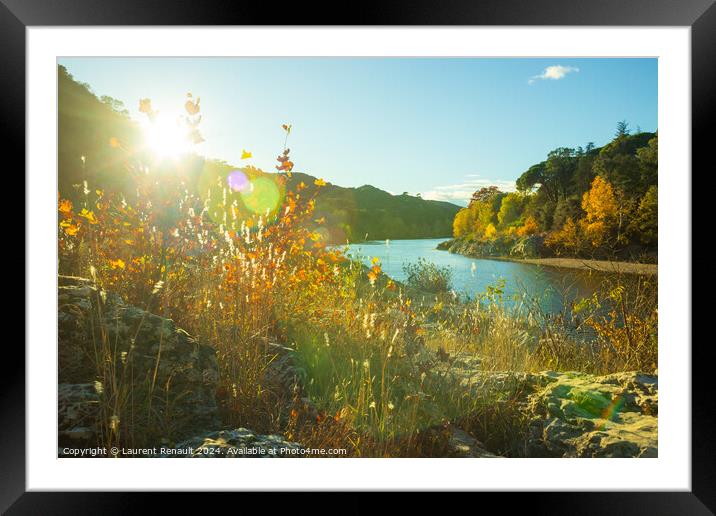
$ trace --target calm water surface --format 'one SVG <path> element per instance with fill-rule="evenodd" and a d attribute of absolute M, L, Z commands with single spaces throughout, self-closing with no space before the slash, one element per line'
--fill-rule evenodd
<path fill-rule="evenodd" d="M 354 257 L 360 257 L 367 265 L 373 257 L 379 257 L 383 272 L 396 280 L 403 281 L 407 277 L 402 267 L 407 263 L 416 263 L 420 257 L 441 267 L 449 267 L 452 273 L 451 288 L 457 292 L 471 297 L 484 292 L 488 286 L 496 286 L 501 279 L 505 281 L 504 289 L 506 302 L 515 304 L 514 296 L 522 296 L 524 292 L 529 298 L 537 300 L 545 312 L 559 312 L 565 305 L 569 306 L 574 299 L 589 296 L 593 293 L 606 274 L 578 270 L 549 267 L 498 260 L 472 258 L 442 250 L 437 250 L 436 246 L 445 239 L 420 239 L 412 240 L 370 241 L 348 246 L 348 253 Z"/>

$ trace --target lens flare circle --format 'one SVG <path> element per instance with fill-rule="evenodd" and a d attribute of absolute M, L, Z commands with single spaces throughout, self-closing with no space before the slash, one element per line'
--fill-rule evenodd
<path fill-rule="evenodd" d="M 246 174 L 240 170 L 237 169 L 230 172 L 227 177 L 227 184 L 231 190 L 235 192 L 246 193 L 250 193 L 253 188 L 253 185 Z"/>
<path fill-rule="evenodd" d="M 241 194 L 245 205 L 250 211 L 256 214 L 263 214 L 274 211 L 279 208 L 281 197 L 281 193 L 279 188 L 275 181 L 267 177 L 257 177 L 251 181 L 251 188 L 249 192 Z"/>

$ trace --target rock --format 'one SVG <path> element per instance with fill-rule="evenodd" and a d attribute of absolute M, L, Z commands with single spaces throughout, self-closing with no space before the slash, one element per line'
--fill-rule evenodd
<path fill-rule="evenodd" d="M 130 393 L 135 425 L 144 425 L 155 433 L 145 432 L 141 437 L 156 440 L 161 436 L 173 439 L 182 438 L 208 428 L 218 428 L 220 424 L 215 394 L 219 377 L 215 349 L 198 342 L 183 330 L 176 327 L 173 321 L 127 304 L 118 295 L 101 291 L 85 279 L 60 276 L 58 291 L 59 383 L 66 384 L 60 391 L 60 435 L 63 439 L 78 435 L 86 436 L 97 433 L 98 408 L 103 397 L 127 399 Z M 82 414 L 75 418 L 67 414 Z"/>
<path fill-rule="evenodd" d="M 516 241 L 509 251 L 509 255 L 521 258 L 538 258 L 548 255 L 548 250 L 545 246 L 544 241 L 544 236 L 540 235 L 531 235 L 520 238 Z"/>
<path fill-rule="evenodd" d="M 555 380 L 528 398 L 528 411 L 533 418 L 530 425 L 531 433 L 528 447 L 534 454 L 565 457 L 657 457 L 658 443 L 658 382 L 657 377 L 634 372 L 597 376 L 581 373 L 560 373 L 551 372 L 543 374 Z"/>
<path fill-rule="evenodd" d="M 97 426 L 99 414 L 100 391 L 98 392 L 99 384 L 90 383 L 85 384 L 58 384 L 58 435 L 60 444 L 76 446 L 91 445 L 96 439 Z"/>
<path fill-rule="evenodd" d="M 483 444 L 471 435 L 464 431 L 458 428 L 450 428 L 451 435 L 448 443 L 448 447 L 450 451 L 450 456 L 454 457 L 475 458 L 497 458 L 498 456 L 485 450 Z"/>
<path fill-rule="evenodd" d="M 544 245 L 544 235 L 532 235 L 521 237 L 502 235 L 494 239 L 476 240 L 470 237 L 461 237 L 445 241 L 438 244 L 437 249 L 444 250 L 454 253 L 476 258 L 499 257 L 536 258 L 549 256 L 552 252 Z"/>
<path fill-rule="evenodd" d="M 300 452 L 305 449 L 298 443 L 287 441 L 280 435 L 260 435 L 244 428 L 215 431 L 196 436 L 177 444 L 171 451 L 160 454 L 165 457 L 218 458 L 239 458 L 298 457 L 305 456 Z"/>
<path fill-rule="evenodd" d="M 299 367 L 296 362 L 294 349 L 275 343 L 269 343 L 268 348 L 268 353 L 270 357 L 270 361 L 265 372 L 265 379 L 267 386 L 273 387 L 276 391 L 300 395 L 302 391 L 302 387 L 306 374 L 305 370 Z"/>

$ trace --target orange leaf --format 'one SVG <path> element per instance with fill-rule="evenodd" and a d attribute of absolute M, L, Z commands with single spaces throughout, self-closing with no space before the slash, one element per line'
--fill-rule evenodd
<path fill-rule="evenodd" d="M 64 199 L 60 201 L 59 206 L 59 212 L 63 213 L 65 215 L 70 215 L 72 211 L 73 206 L 71 201 L 66 199 Z"/>

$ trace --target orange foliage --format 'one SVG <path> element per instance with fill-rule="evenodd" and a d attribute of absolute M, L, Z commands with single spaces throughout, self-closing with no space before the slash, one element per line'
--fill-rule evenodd
<path fill-rule="evenodd" d="M 521 237 L 527 236 L 535 234 L 539 232 L 539 225 L 533 216 L 528 217 L 523 226 L 517 228 L 517 235 Z"/>

